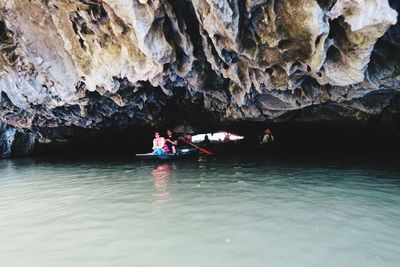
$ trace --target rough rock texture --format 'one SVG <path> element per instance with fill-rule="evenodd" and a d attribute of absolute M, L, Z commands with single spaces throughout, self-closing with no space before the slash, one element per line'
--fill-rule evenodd
<path fill-rule="evenodd" d="M 400 90 L 400 27 L 396 20 L 400 4 L 395 0 L 177 0 L 0 0 L 0 103 L 1 139 L 3 143 L 10 143 L 12 132 L 25 133 L 28 145 L 34 132 L 40 142 L 50 142 L 54 139 L 46 135 L 48 129 L 62 127 L 97 128 L 118 125 L 156 124 L 196 120 L 211 121 L 228 121 L 253 120 L 257 121 L 324 120 L 367 120 L 372 116 L 381 114 Z M 10 145 L 2 145 L 4 155 L 9 156 Z"/>
<path fill-rule="evenodd" d="M 25 130 L 18 129 L 12 126 L 8 126 L 4 123 L 0 121 L 0 158 L 16 157 L 25 156 L 29 154 L 32 150 L 34 146 L 36 137 L 35 134 L 29 131 Z"/>

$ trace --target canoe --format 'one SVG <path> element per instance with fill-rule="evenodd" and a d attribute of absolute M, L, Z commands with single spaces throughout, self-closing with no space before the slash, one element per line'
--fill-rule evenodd
<path fill-rule="evenodd" d="M 175 160 L 182 159 L 191 158 L 195 157 L 198 153 L 195 149 L 186 148 L 182 149 L 178 149 L 177 154 L 167 153 L 160 155 L 154 155 L 151 153 L 139 154 L 135 154 L 135 157 L 139 159 L 146 160 Z"/>

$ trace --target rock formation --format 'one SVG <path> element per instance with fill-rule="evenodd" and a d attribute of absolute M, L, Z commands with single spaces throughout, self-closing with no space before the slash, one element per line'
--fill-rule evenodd
<path fill-rule="evenodd" d="M 247 121 L 367 120 L 372 116 L 381 114 L 400 93 L 400 27 L 396 20 L 400 4 L 395 0 L 146 0 L 0 0 L 0 153 L 3 157 L 13 155 L 12 148 L 20 146 L 14 154 L 23 154 L 30 151 L 35 140 L 42 142 L 55 141 L 47 132 L 61 127 L 98 128 L 120 125 L 156 125 L 173 119 L 190 120 L 199 117 L 207 121 Z"/>

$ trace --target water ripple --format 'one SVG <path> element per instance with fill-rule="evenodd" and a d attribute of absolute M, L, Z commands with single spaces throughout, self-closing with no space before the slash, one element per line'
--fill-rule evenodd
<path fill-rule="evenodd" d="M 29 161 L 0 161 L 0 238 L 7 241 L 0 246 L 0 262 L 5 266 L 250 266 L 397 266 L 400 261 L 400 179 L 398 170 L 371 166 L 340 164 L 322 166 L 284 163 L 233 161 L 208 161 L 159 164 L 124 162 L 37 162 Z"/>

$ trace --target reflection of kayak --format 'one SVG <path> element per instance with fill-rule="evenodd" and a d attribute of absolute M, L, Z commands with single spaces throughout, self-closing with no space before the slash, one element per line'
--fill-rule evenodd
<path fill-rule="evenodd" d="M 181 159 L 192 158 L 196 156 L 198 154 L 196 149 L 186 148 L 180 149 L 178 148 L 177 154 L 167 153 L 159 155 L 154 155 L 151 153 L 139 154 L 135 154 L 136 158 L 144 160 L 176 160 Z"/>

